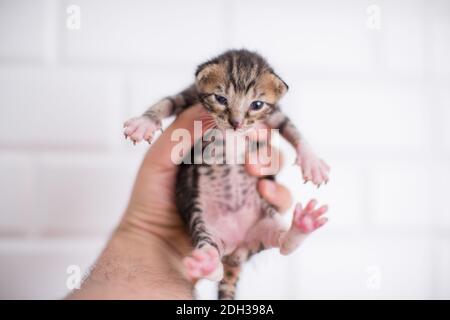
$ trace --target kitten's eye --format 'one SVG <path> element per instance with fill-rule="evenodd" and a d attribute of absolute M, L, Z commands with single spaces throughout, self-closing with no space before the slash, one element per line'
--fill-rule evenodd
<path fill-rule="evenodd" d="M 215 95 L 215 98 L 219 104 L 226 106 L 227 106 L 228 103 L 227 98 L 224 97 L 219 95 Z"/>
<path fill-rule="evenodd" d="M 250 106 L 250 108 L 252 111 L 256 111 L 261 109 L 264 105 L 264 102 L 260 101 L 253 101 Z"/>

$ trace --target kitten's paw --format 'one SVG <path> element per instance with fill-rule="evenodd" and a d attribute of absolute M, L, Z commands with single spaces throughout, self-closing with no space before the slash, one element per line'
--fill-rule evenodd
<path fill-rule="evenodd" d="M 220 260 L 220 257 L 217 249 L 211 246 L 205 246 L 200 249 L 196 249 L 192 252 L 191 256 L 184 258 L 183 263 L 186 269 L 186 273 L 188 277 L 193 281 L 203 278 L 215 281 L 220 281 L 223 277 L 223 266 Z"/>
<path fill-rule="evenodd" d="M 299 152 L 295 163 L 301 166 L 303 177 L 306 184 L 309 180 L 318 187 L 322 184 L 327 183 L 329 179 L 329 175 L 330 167 L 323 160 L 318 158 L 313 152 L 310 151 L 306 152 Z"/>
<path fill-rule="evenodd" d="M 293 220 L 293 227 L 301 233 L 304 234 L 308 234 L 319 228 L 325 224 L 329 220 L 325 217 L 321 216 L 326 213 L 329 207 L 325 206 L 322 206 L 316 210 L 315 208 L 317 204 L 317 200 L 311 200 L 304 209 L 302 207 L 300 203 L 297 204 L 295 208 Z"/>
<path fill-rule="evenodd" d="M 133 118 L 124 123 L 124 131 L 125 139 L 129 137 L 131 141 L 135 144 L 143 140 L 147 141 L 149 144 L 152 141 L 154 134 L 157 130 L 161 130 L 161 121 L 152 119 L 146 116 L 139 117 Z"/>
<path fill-rule="evenodd" d="M 279 240 L 280 246 L 280 254 L 286 255 L 294 251 L 310 233 L 321 227 L 327 222 L 327 218 L 321 216 L 328 210 L 327 206 L 323 206 L 315 210 L 317 203 L 315 200 L 311 200 L 304 209 L 302 207 L 300 203 L 297 204 L 294 212 L 292 224 L 290 228 L 286 233 L 282 234 Z"/>

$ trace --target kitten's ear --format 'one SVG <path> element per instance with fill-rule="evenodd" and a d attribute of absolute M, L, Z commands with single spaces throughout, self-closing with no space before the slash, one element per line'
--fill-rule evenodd
<path fill-rule="evenodd" d="M 214 63 L 208 63 L 210 64 L 203 65 L 198 68 L 196 74 L 196 82 L 197 88 L 199 92 L 208 93 L 212 93 L 217 87 L 225 81 L 225 69 L 222 65 Z"/>
<path fill-rule="evenodd" d="M 266 99 L 270 100 L 269 103 L 275 103 L 284 96 L 284 94 L 288 91 L 289 87 L 278 75 L 273 72 L 266 72 L 261 78 L 260 86 L 262 90 L 266 93 Z"/>

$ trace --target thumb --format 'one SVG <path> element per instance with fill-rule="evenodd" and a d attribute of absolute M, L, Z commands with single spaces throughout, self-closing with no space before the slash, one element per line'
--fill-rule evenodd
<path fill-rule="evenodd" d="M 210 126 L 212 122 L 212 118 L 203 107 L 201 104 L 197 104 L 180 113 L 174 121 L 152 145 L 144 161 L 169 169 L 176 166 L 197 141 L 202 138 L 203 134 Z"/>

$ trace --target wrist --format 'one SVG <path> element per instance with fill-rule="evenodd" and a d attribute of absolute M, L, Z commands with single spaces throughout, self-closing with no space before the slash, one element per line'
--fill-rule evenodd
<path fill-rule="evenodd" d="M 192 299 L 193 285 L 183 274 L 181 258 L 168 244 L 159 237 L 151 233 L 145 232 L 127 223 L 122 221 L 114 232 L 92 270 L 80 288 L 68 296 L 69 299 Z"/>

